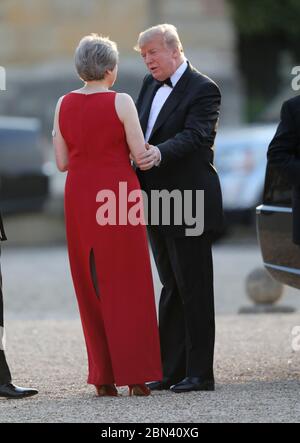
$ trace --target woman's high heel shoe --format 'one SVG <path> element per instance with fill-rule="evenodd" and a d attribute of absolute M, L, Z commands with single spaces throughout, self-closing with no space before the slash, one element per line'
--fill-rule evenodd
<path fill-rule="evenodd" d="M 97 396 L 101 397 L 104 396 L 118 396 L 118 392 L 115 386 L 113 385 L 99 385 L 101 386 L 96 386 Z"/>
<path fill-rule="evenodd" d="M 147 396 L 151 395 L 151 392 L 149 388 L 144 384 L 138 384 L 134 385 L 129 385 L 129 396 L 135 395 L 136 396 Z"/>

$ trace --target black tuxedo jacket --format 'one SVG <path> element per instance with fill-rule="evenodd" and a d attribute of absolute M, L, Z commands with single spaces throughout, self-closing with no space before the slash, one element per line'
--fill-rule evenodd
<path fill-rule="evenodd" d="M 268 164 L 278 169 L 280 173 L 284 174 L 292 186 L 293 218 L 293 240 L 296 244 L 300 244 L 300 97 L 296 97 L 285 102 L 282 107 L 281 114 L 281 120 L 276 133 L 269 147 L 267 156 L 268 158 Z"/>
<path fill-rule="evenodd" d="M 5 233 L 2 219 L 1 214 L 0 212 L 0 241 L 3 241 L 7 239 Z"/>
<path fill-rule="evenodd" d="M 173 89 L 159 114 L 149 140 L 150 144 L 157 146 L 161 150 L 162 160 L 160 166 L 147 171 L 136 170 L 142 187 L 148 193 L 152 190 L 192 190 L 194 194 L 196 190 L 204 190 L 204 231 L 218 231 L 222 228 L 223 220 L 222 199 L 219 179 L 214 164 L 214 143 L 219 115 L 221 96 L 218 86 L 209 78 L 203 75 L 189 64 L 187 69 Z M 151 107 L 153 99 L 159 86 L 157 81 L 149 74 L 145 78 L 136 104 L 142 128 L 145 135 Z M 171 226 L 159 226 L 163 233 L 173 236 L 184 236 L 186 225 L 176 226 L 172 222 Z"/>

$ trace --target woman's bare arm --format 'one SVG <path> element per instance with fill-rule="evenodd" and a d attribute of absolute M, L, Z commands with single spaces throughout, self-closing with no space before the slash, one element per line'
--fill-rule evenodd
<path fill-rule="evenodd" d="M 141 155 L 144 155 L 147 151 L 145 144 L 144 136 L 141 128 L 136 108 L 134 103 L 131 97 L 127 94 L 123 93 L 116 94 L 116 111 L 120 120 L 124 125 L 126 135 L 126 139 L 131 153 L 137 164 Z M 153 168 L 153 161 L 147 162 L 139 169 L 146 170 Z"/>
<path fill-rule="evenodd" d="M 55 112 L 54 120 L 53 133 L 53 142 L 55 153 L 57 168 L 62 172 L 68 171 L 68 165 L 69 161 L 68 150 L 67 144 L 62 136 L 59 125 L 59 116 L 60 108 L 63 98 L 62 96 L 58 101 Z"/>

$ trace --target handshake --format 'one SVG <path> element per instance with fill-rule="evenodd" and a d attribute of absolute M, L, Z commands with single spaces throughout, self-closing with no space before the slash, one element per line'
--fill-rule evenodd
<path fill-rule="evenodd" d="M 161 161 L 161 155 L 160 151 L 156 146 L 150 145 L 147 142 L 145 145 L 146 151 L 135 156 L 131 153 L 130 158 L 140 170 L 145 171 L 150 169 L 154 166 L 159 166 L 159 165 Z"/>

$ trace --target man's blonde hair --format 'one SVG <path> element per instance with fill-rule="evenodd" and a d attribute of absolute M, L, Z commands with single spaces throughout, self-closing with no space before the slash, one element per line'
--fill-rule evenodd
<path fill-rule="evenodd" d="M 136 45 L 134 49 L 139 52 L 143 46 L 157 36 L 163 36 L 164 40 L 167 47 L 172 49 L 177 48 L 183 53 L 183 47 L 179 37 L 177 29 L 174 25 L 168 24 L 160 24 L 147 29 L 139 34 L 138 40 Z"/>

